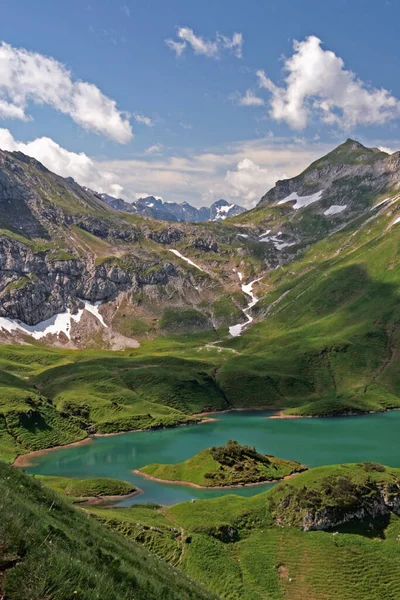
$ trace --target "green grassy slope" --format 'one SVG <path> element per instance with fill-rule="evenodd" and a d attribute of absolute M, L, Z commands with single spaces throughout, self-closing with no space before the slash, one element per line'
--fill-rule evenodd
<path fill-rule="evenodd" d="M 63 498 L 20 471 L 0 463 L 0 596 L 12 600 L 70 600 L 77 598 L 84 600 L 130 600 L 134 598 L 138 600 L 197 600 L 215 597 L 143 549 L 143 548 L 106 529 L 82 512 L 68 504 Z"/>
<path fill-rule="evenodd" d="M 175 465 L 161 464 L 152 464 L 138 469 L 140 473 L 164 480 L 185 482 L 207 487 L 242 485 L 277 480 L 306 469 L 300 463 L 258 453 L 254 448 L 241 445 L 231 439 L 226 445 L 219 447 L 214 447 L 203 451 L 183 462 Z"/>
<path fill-rule="evenodd" d="M 343 600 L 396 600 L 400 593 L 400 518 L 392 513 L 383 520 L 369 518 L 336 527 L 334 531 L 303 531 L 294 526 L 277 525 L 275 521 L 277 498 L 289 505 L 295 488 L 303 498 L 343 507 L 343 488 L 339 485 L 349 473 L 357 489 L 358 498 L 364 498 L 362 491 L 366 485 L 386 485 L 400 480 L 400 471 L 366 463 L 362 465 L 341 465 L 313 469 L 287 482 L 282 482 L 267 492 L 248 498 L 230 496 L 175 505 L 166 509 L 142 506 L 137 508 L 107 510 L 94 508 L 90 511 L 110 527 L 121 531 L 129 538 L 137 540 L 173 562 L 192 577 L 197 579 L 224 598 L 231 600 Z M 149 528 L 152 523 L 157 526 L 158 534 L 152 536 Z"/>
<path fill-rule="evenodd" d="M 222 365 L 218 373 L 218 381 L 231 404 L 240 407 L 243 397 L 247 398 L 248 404 L 276 407 L 291 407 L 294 414 L 338 414 L 400 407 L 400 390 L 398 377 L 394 374 L 398 371 L 400 270 L 398 263 L 400 240 L 400 225 L 391 225 L 398 214 L 398 201 L 389 210 L 370 221 L 361 219 L 329 238 L 308 249 L 292 263 L 267 275 L 262 281 L 258 294 L 263 296 L 257 307 L 259 321 L 240 338 L 227 344 L 241 353 Z"/>
<path fill-rule="evenodd" d="M 166 337 L 143 346 L 135 352 L 67 351 L 45 348 L 41 346 L 0 346 L 0 389 L 2 393 L 0 401 L 0 458 L 11 461 L 19 454 L 81 440 L 91 433 L 104 433 L 169 426 L 195 421 L 190 415 L 203 411 L 225 409 L 229 407 L 223 394 L 215 383 L 215 366 L 223 360 L 216 351 L 198 353 L 198 347 L 206 341 L 201 337 L 182 336 L 175 338 Z"/>

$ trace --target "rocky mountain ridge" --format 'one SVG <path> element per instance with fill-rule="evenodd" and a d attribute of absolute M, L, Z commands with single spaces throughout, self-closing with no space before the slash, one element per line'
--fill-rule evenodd
<path fill-rule="evenodd" d="M 222 221 L 227 218 L 236 216 L 244 213 L 246 209 L 236 204 L 231 204 L 225 200 L 221 199 L 215 202 L 210 207 L 202 207 L 198 209 L 186 202 L 181 203 L 169 202 L 165 202 L 158 198 L 151 196 L 141 198 L 131 203 L 129 203 L 120 198 L 115 198 L 109 195 L 104 194 L 99 194 L 100 198 L 115 209 L 134 214 L 151 217 L 160 220 L 175 222 L 193 222 Z"/>

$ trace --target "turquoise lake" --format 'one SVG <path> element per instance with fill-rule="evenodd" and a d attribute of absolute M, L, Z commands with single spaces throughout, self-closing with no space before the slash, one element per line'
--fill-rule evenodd
<path fill-rule="evenodd" d="M 198 425 L 160 430 L 129 433 L 114 436 L 94 438 L 91 444 L 58 449 L 35 458 L 35 465 L 27 468 L 26 472 L 73 477 L 113 477 L 131 482 L 144 493 L 119 504 L 122 506 L 134 503 L 153 502 L 166 505 L 185 501 L 195 498 L 208 498 L 235 493 L 244 496 L 251 496 L 269 488 L 271 484 L 234 490 L 203 490 L 179 485 L 163 484 L 145 479 L 133 474 L 132 470 L 154 462 L 169 463 L 180 462 L 208 447 L 225 444 L 230 438 L 255 447 L 258 451 L 301 462 L 310 467 L 322 465 L 349 462 L 375 461 L 394 467 L 400 467 L 400 411 L 343 418 L 310 418 L 286 420 L 269 418 L 273 413 L 266 411 L 239 411 L 215 415 L 217 421 Z"/>

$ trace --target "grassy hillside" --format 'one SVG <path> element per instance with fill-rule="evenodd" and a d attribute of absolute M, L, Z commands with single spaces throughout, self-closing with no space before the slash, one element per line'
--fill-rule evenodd
<path fill-rule="evenodd" d="M 275 407 L 290 407 L 290 413 L 312 415 L 354 413 L 400 407 L 400 388 L 398 379 L 399 313 L 398 297 L 400 286 L 399 252 L 400 242 L 400 226 L 393 223 L 399 212 L 398 200 L 392 207 L 381 214 L 373 212 L 367 220 L 361 219 L 301 254 L 296 261 L 264 277 L 256 294 L 263 297 L 257 307 L 259 321 L 240 338 L 226 344 L 240 353 L 219 368 L 217 379 L 231 404 L 240 407 L 243 397 L 250 404 Z"/>
<path fill-rule="evenodd" d="M 35 346 L 0 346 L 0 388 L 2 392 L 0 403 L 0 458 L 11 461 L 19 454 L 81 440 L 91 433 L 109 433 L 127 430 L 153 428 L 196 422 L 190 415 L 204 411 L 224 409 L 229 407 L 223 394 L 214 381 L 215 365 L 224 359 L 212 359 L 219 354 L 217 350 L 205 351 L 202 356 L 197 350 L 205 341 L 203 337 L 165 338 L 143 346 L 135 352 L 77 351 L 65 351 Z"/>
<path fill-rule="evenodd" d="M 281 479 L 287 476 L 306 469 L 300 463 L 258 453 L 254 448 L 238 444 L 236 441 L 230 440 L 226 445 L 207 449 L 179 464 L 174 465 L 162 464 L 152 464 L 141 468 L 138 472 L 158 479 L 190 483 L 205 487 L 213 487 L 251 484 L 256 483 Z"/>
<path fill-rule="evenodd" d="M 223 597 L 230 600 L 321 600 L 396 600 L 400 594 L 400 517 L 389 511 L 384 519 L 373 519 L 369 513 L 364 521 L 356 520 L 327 531 L 303 531 L 296 526 L 275 524 L 277 499 L 288 506 L 296 489 L 299 498 L 319 500 L 339 508 L 343 507 L 342 479 L 350 476 L 355 485 L 357 498 L 366 500 L 372 512 L 375 498 L 362 494 L 365 486 L 385 486 L 400 482 L 400 470 L 368 464 L 346 465 L 317 468 L 301 474 L 287 482 L 278 483 L 272 490 L 249 498 L 230 496 L 181 504 L 164 509 L 154 506 L 107 510 L 94 508 L 90 511 L 107 525 L 144 544 Z M 345 510 L 354 510 L 348 503 Z"/>
<path fill-rule="evenodd" d="M 83 512 L 71 506 L 67 501 L 32 478 L 17 470 L 0 463 L 0 596 L 12 600 L 71 600 L 76 597 L 85 600 L 98 600 L 106 598 L 113 600 L 158 600 L 162 598 L 173 600 L 197 600 L 215 597 L 136 544 L 101 526 Z"/>

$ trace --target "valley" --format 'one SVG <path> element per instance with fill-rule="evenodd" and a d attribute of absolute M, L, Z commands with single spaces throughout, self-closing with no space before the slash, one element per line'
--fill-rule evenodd
<path fill-rule="evenodd" d="M 398 598 L 400 493 L 398 435 L 400 401 L 399 358 L 400 153 L 389 154 L 349 139 L 296 177 L 278 182 L 253 209 L 219 221 L 197 222 L 163 221 L 122 209 L 69 178 L 63 179 L 21 152 L 0 152 L 0 456 L 5 498 L 16 497 L 17 515 L 3 499 L 5 552 L 0 543 L 0 591 L 2 562 L 13 565 L 4 577 L 7 600 L 30 599 L 32 563 L 41 561 L 40 590 L 59 589 L 57 599 L 74 597 L 55 581 L 61 567 L 68 586 L 72 571 L 78 573 L 84 600 L 95 600 L 100 589 L 117 599 L 129 597 L 129 577 L 137 578 L 137 598 L 315 599 L 342 600 L 382 600 L 383 584 L 387 600 Z M 41 519 L 34 538 L 39 546 L 50 538 L 58 550 L 38 559 L 35 547 L 9 535 L 14 526 L 19 532 L 34 513 Z M 113 565 L 91 596 L 84 582 L 86 562 L 95 582 L 109 557 Z M 73 544 L 78 548 L 76 565 L 68 561 Z M 147 576 L 161 564 L 160 578 Z M 101 506 L 107 497 L 114 508 Z"/>

